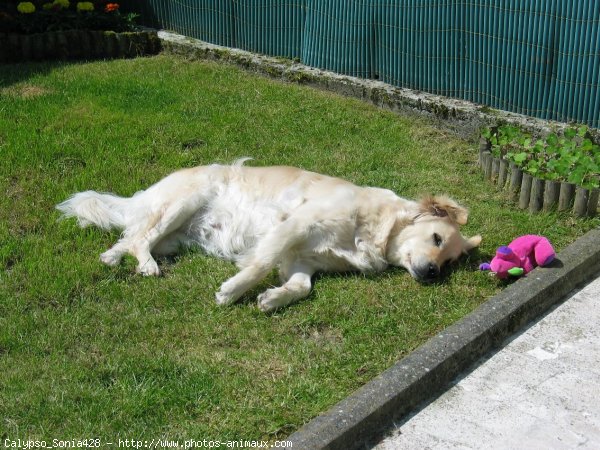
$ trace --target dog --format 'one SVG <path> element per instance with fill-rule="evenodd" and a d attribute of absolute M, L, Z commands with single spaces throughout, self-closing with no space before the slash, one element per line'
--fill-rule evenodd
<path fill-rule="evenodd" d="M 127 252 L 138 260 L 137 272 L 149 276 L 157 276 L 161 272 L 153 256 L 172 255 L 183 247 L 198 246 L 207 253 L 236 263 L 240 271 L 222 284 L 216 295 L 217 305 L 230 305 L 255 286 L 275 268 L 279 270 L 282 285 L 267 290 L 258 296 L 258 306 L 263 311 L 273 311 L 307 296 L 312 288 L 311 278 L 316 272 L 381 271 L 391 265 L 405 268 L 416 280 L 428 282 L 438 278 L 442 265 L 455 260 L 481 243 L 481 236 L 464 238 L 458 228 L 467 222 L 468 210 L 447 196 L 428 196 L 416 202 L 400 197 L 390 190 L 374 187 L 361 187 L 342 179 L 287 166 L 258 167 L 244 166 L 246 158 L 229 165 L 213 165 L 182 169 L 128 198 L 92 191 L 77 193 L 55 207 L 66 217 L 76 217 L 81 227 L 92 225 L 108 230 L 114 228 L 123 230 L 121 237 L 113 247 L 100 255 L 100 261 L 110 266 L 116 266 Z"/>

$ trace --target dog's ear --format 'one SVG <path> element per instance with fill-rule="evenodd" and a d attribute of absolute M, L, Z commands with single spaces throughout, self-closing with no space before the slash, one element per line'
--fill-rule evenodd
<path fill-rule="evenodd" d="M 478 247 L 482 241 L 482 237 L 479 235 L 475 235 L 475 236 L 465 239 L 463 236 L 463 253 L 467 253 L 474 248 Z"/>
<path fill-rule="evenodd" d="M 453 221 L 460 225 L 466 224 L 468 219 L 468 210 L 449 197 L 444 195 L 438 196 L 428 196 L 422 199 L 420 203 L 423 212 L 437 217 L 448 217 Z"/>

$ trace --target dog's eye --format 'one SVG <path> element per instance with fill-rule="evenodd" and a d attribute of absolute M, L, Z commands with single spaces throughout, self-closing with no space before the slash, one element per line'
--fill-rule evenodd
<path fill-rule="evenodd" d="M 433 238 L 435 246 L 440 247 L 442 243 L 442 239 L 440 235 L 436 233 L 434 233 L 433 236 Z"/>

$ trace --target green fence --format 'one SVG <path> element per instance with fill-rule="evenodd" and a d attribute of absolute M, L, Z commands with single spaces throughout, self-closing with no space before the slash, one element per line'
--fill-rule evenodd
<path fill-rule="evenodd" d="M 382 80 L 391 84 L 467 100 L 501 109 L 549 119 L 584 122 L 598 128 L 600 123 L 600 0 L 474 0 L 468 1 L 432 0 L 143 0 L 133 6 L 141 9 L 144 22 L 213 43 L 272 55 L 299 59 L 305 64 L 349 75 Z"/>

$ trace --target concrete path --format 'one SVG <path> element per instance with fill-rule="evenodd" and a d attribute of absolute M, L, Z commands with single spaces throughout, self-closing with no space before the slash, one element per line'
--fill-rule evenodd
<path fill-rule="evenodd" d="M 597 278 L 510 342 L 434 401 L 397 428 L 372 450 L 413 449 L 572 449 L 600 449 L 600 275 Z"/>

